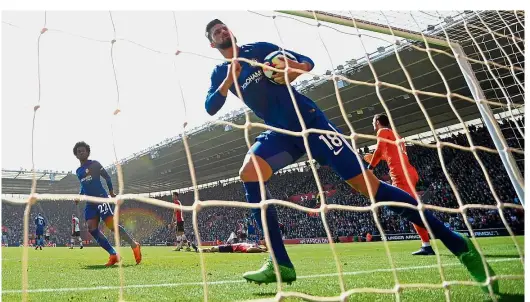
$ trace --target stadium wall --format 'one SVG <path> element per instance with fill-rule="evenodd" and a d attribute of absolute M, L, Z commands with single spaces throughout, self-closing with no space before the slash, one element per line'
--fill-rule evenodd
<path fill-rule="evenodd" d="M 335 243 L 366 242 L 380 241 L 382 240 L 380 235 L 369 235 L 365 236 L 340 236 L 334 239 Z M 507 230 L 503 228 L 490 228 L 486 229 L 478 229 L 474 230 L 475 237 L 487 237 L 510 236 Z M 304 238 L 284 239 L 284 243 L 288 245 L 303 244 L 325 244 L 330 243 L 326 237 L 318 237 L 316 238 Z M 400 233 L 396 234 L 391 234 L 387 235 L 386 240 L 391 241 L 420 240 L 419 236 L 415 233 Z M 143 246 L 171 246 L 175 244 L 172 242 L 153 242 L 149 243 L 142 243 Z M 203 241 L 201 246 L 212 246 L 220 244 L 213 241 Z M 90 240 L 83 240 L 84 246 L 88 247 L 93 246 L 99 246 Z M 470 234 L 468 230 L 455 230 L 458 232 L 470 238 Z M 514 229 L 515 235 L 524 235 L 524 229 Z M 34 239 L 29 240 L 30 245 L 34 245 Z M 122 242 L 122 245 L 126 246 L 126 242 Z M 263 239 L 259 244 L 264 244 Z M 87 238 L 84 235 L 83 238 Z"/>

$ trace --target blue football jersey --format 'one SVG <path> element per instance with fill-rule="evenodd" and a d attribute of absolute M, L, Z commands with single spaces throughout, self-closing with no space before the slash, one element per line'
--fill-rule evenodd
<path fill-rule="evenodd" d="M 98 161 L 88 160 L 75 171 L 80 182 L 81 189 L 80 191 L 80 195 L 85 195 L 99 197 L 108 197 L 108 193 L 103 186 L 100 177 L 104 177 L 106 181 L 108 189 L 112 191 L 113 189 L 110 175 L 106 171 Z"/>
<path fill-rule="evenodd" d="M 37 230 L 44 230 L 44 228 L 46 225 L 45 218 L 40 215 L 35 218 L 34 222 Z"/>
<path fill-rule="evenodd" d="M 238 83 L 245 103 L 252 111 L 268 125 L 294 131 L 301 131 L 301 126 L 298 118 L 290 95 L 287 86 L 273 83 L 265 76 L 260 66 L 254 66 L 240 60 L 241 72 L 238 79 Z M 211 86 L 208 92 L 206 103 L 206 108 L 209 114 L 213 115 L 221 108 L 227 98 L 222 96 L 218 90 L 225 78 L 228 72 L 229 63 L 225 62 L 216 66 L 211 76 Z M 239 57 L 262 63 L 267 55 L 274 51 L 278 51 L 281 48 L 271 43 L 263 42 L 242 45 L 239 49 Z M 313 101 L 300 93 L 293 88 L 293 93 L 302 116 L 305 122 L 308 123 L 314 119 L 317 115 L 323 114 Z M 296 58 L 298 62 L 306 62 L 314 66 L 313 62 L 310 58 L 289 50 L 284 50 L 290 53 Z M 235 85 L 231 85 L 230 91 L 237 96 Z"/>

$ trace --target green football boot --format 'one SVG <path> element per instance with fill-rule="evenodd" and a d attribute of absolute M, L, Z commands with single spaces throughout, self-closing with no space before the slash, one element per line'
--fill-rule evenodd
<path fill-rule="evenodd" d="M 481 257 L 471 240 L 463 235 L 459 234 L 463 239 L 466 243 L 468 251 L 461 254 L 457 256 L 462 264 L 466 267 L 469 272 L 474 280 L 481 283 L 485 282 L 487 278 L 483 263 Z M 493 279 L 492 284 L 493 293 L 498 294 L 499 290 L 498 281 Z M 487 267 L 490 277 L 496 276 L 493 270 L 488 263 Z M 487 286 L 481 286 L 481 288 L 485 293 L 489 293 Z"/>
<path fill-rule="evenodd" d="M 268 259 L 265 263 L 259 270 L 247 272 L 243 274 L 243 278 L 244 278 L 249 282 L 254 282 L 260 285 L 263 283 L 267 284 L 277 282 L 276 276 L 273 263 L 271 259 Z M 282 281 L 290 285 L 294 281 L 296 281 L 296 274 L 295 269 L 287 266 L 279 265 L 280 274 Z"/>

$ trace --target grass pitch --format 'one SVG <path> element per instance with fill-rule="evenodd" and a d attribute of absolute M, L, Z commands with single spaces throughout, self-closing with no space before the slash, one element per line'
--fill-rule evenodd
<path fill-rule="evenodd" d="M 119 267 L 106 268 L 102 265 L 107 259 L 107 253 L 101 248 L 91 247 L 86 249 L 46 248 L 42 251 L 29 250 L 29 301 L 115 301 L 119 299 Z M 122 248 L 124 283 L 124 299 L 128 301 L 204 301 L 204 292 L 199 255 L 192 252 L 174 252 L 171 247 L 142 247 L 144 261 L 136 267 L 130 248 Z M 207 281 L 208 301 L 231 301 L 256 300 L 273 298 L 277 291 L 276 284 L 258 286 L 244 282 L 241 276 L 245 271 L 258 269 L 268 254 L 218 254 L 204 254 Z M 343 270 L 346 289 L 363 288 L 393 289 L 395 285 L 394 276 L 382 242 L 336 244 L 339 261 Z M 284 292 L 300 292 L 317 296 L 337 296 L 341 293 L 334 260 L 328 244 L 287 246 L 299 278 L 293 285 L 282 285 Z M 396 274 L 400 284 L 425 283 L 442 284 L 436 257 L 411 256 L 410 253 L 419 247 L 419 241 L 390 242 L 390 249 L 396 269 Z M 487 259 L 498 275 L 524 275 L 522 263 L 510 237 L 493 237 L 478 239 Z M 2 248 L 2 301 L 21 301 L 21 262 L 22 248 Z M 442 263 L 444 267 L 445 280 L 470 280 L 468 273 L 438 240 Z M 444 289 L 415 289 L 405 288 L 400 294 L 401 301 L 445 301 Z M 524 301 L 524 279 L 511 280 L 500 280 L 500 301 Z M 456 285 L 449 288 L 451 301 L 484 301 L 490 299 L 478 287 Z M 350 296 L 350 301 L 393 301 L 397 298 L 392 294 L 363 293 Z M 524 247 L 524 237 L 517 237 L 517 241 Z M 296 297 L 286 301 L 300 301 Z"/>

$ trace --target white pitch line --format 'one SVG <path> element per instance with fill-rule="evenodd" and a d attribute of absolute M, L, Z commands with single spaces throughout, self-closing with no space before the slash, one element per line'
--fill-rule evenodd
<path fill-rule="evenodd" d="M 61 260 L 59 261 L 66 260 L 76 260 L 76 259 L 69 257 L 70 258 L 64 257 L 58 258 L 38 257 L 34 257 L 36 258 L 32 258 L 28 259 L 31 261 L 44 260 L 50 261 L 48 260 Z M 157 256 L 157 259 L 164 258 L 186 258 L 189 256 L 181 254 L 179 256 L 176 251 L 175 254 L 176 255 Z M 4 258 L 0 261 L 16 261 L 21 262 L 21 257 L 17 257 L 19 258 Z M 194 252 L 185 252 L 186 253 L 196 253 Z M 184 252 L 180 252 L 180 253 L 184 253 Z"/>
<path fill-rule="evenodd" d="M 116 290 L 120 288 L 120 286 L 96 286 L 92 287 L 62 288 L 29 289 L 27 293 L 67 292 L 76 291 L 109 290 Z M 186 282 L 182 283 L 171 283 L 147 284 L 127 285 L 123 286 L 124 289 L 133 288 L 146 288 L 167 287 L 190 286 L 202 286 L 204 282 Z M 386 272 L 392 272 L 392 269 L 376 269 L 372 270 L 347 272 L 343 272 L 343 275 L 347 276 L 367 274 Z M 396 271 L 402 271 L 422 269 L 437 268 L 438 264 L 434 265 L 414 266 L 396 268 Z M 208 285 L 217 285 L 235 283 L 243 283 L 247 280 L 240 279 L 236 280 L 224 280 L 207 282 Z M 302 276 L 298 276 L 297 279 L 307 279 L 325 277 L 331 277 L 338 276 L 338 273 L 331 273 L 327 274 L 319 274 Z M 502 258 L 498 259 L 487 260 L 489 263 L 496 262 L 520 261 L 520 258 Z M 19 294 L 23 292 L 22 290 L 3 290 L 1 294 Z M 458 262 L 449 263 L 442 265 L 445 267 L 462 265 Z"/>

